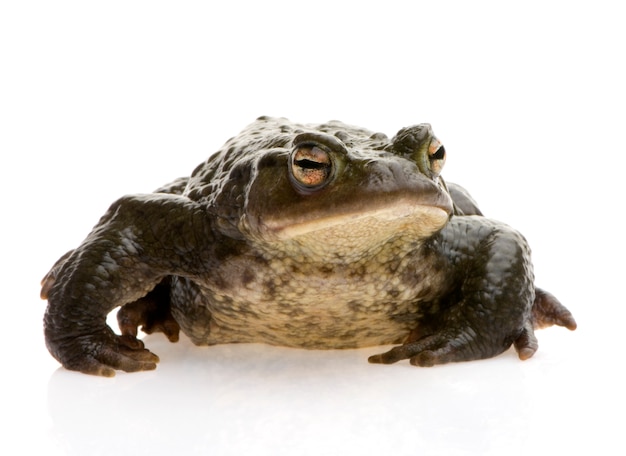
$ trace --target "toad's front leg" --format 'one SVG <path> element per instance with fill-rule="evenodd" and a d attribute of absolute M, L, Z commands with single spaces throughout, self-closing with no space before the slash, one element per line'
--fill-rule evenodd
<path fill-rule="evenodd" d="M 433 241 L 433 245 L 447 260 L 451 279 L 449 291 L 438 304 L 419 322 L 416 330 L 411 334 L 407 343 L 382 354 L 372 356 L 369 362 L 389 364 L 408 358 L 413 365 L 425 366 L 493 357 L 507 349 L 522 336 L 527 339 L 523 346 L 525 358 L 533 354 L 527 350 L 536 350 L 536 342 L 534 338 L 531 311 L 534 298 L 533 276 L 529 248 L 521 235 L 507 226 L 486 220 L 469 217 L 458 217 Z"/>
<path fill-rule="evenodd" d="M 107 314 L 115 308 L 139 299 L 152 290 L 163 278 L 173 274 L 185 276 L 194 274 L 195 252 L 208 250 L 196 245 L 204 240 L 210 243 L 210 230 L 203 224 L 204 214 L 194 203 L 181 196 L 152 194 L 126 197 L 116 202 L 80 246 L 57 262 L 42 284 L 42 298 L 49 300 L 44 319 L 44 329 L 46 344 L 51 354 L 66 368 L 96 375 L 112 376 L 116 370 L 135 371 L 155 369 L 158 358 L 143 347 L 143 343 L 131 335 L 116 335 L 106 324 Z M 207 236 L 201 235 L 206 227 Z"/>

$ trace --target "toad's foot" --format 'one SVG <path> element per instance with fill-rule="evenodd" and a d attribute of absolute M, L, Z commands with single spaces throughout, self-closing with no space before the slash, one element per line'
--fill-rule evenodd
<path fill-rule="evenodd" d="M 136 337 L 140 326 L 142 331 L 148 334 L 156 332 L 163 332 L 170 342 L 178 342 L 180 327 L 173 317 L 170 310 L 169 303 L 169 282 L 166 280 L 158 285 L 149 293 L 145 297 L 121 307 L 117 314 L 117 319 L 121 334 L 129 336 Z"/>
<path fill-rule="evenodd" d="M 535 293 L 535 298 L 532 310 L 533 325 L 535 329 L 548 327 L 554 325 L 563 326 L 570 330 L 576 330 L 577 324 L 571 312 L 564 306 L 560 302 L 555 296 L 537 287 Z"/>
<path fill-rule="evenodd" d="M 533 330 L 556 325 L 564 327 L 570 330 L 576 330 L 577 324 L 572 314 L 566 307 L 562 305 L 558 299 L 551 294 L 539 288 L 535 288 L 535 298 L 533 304 L 531 321 L 527 322 L 520 335 L 514 342 L 514 346 L 521 360 L 525 360 L 533 356 L 538 348 L 538 343 Z"/>
<path fill-rule="evenodd" d="M 393 348 L 385 353 L 374 355 L 367 360 L 371 363 L 391 364 L 408 358 L 413 366 L 429 367 L 439 364 L 485 358 L 493 356 L 505 350 L 504 346 L 498 349 L 483 347 L 483 349 L 478 348 L 480 345 L 476 334 L 472 330 L 455 333 L 448 331 L 443 331 L 435 333 Z"/>
<path fill-rule="evenodd" d="M 514 342 L 514 346 L 520 360 L 526 360 L 530 358 L 534 355 L 538 348 L 538 342 L 536 337 L 534 333 L 534 330 L 532 322 L 528 321 L 523 329 L 521 334 Z"/>
<path fill-rule="evenodd" d="M 116 369 L 131 372 L 154 370 L 159 358 L 144 347 L 144 343 L 132 336 L 124 335 L 120 336 L 115 334 L 106 326 L 101 330 L 88 335 L 82 335 L 77 337 L 59 338 L 50 337 L 47 341 L 49 349 L 66 368 L 88 374 L 109 377 L 114 377 Z"/>

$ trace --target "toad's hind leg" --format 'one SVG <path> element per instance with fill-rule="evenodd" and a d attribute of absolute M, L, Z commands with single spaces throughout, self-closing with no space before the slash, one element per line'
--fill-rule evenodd
<path fill-rule="evenodd" d="M 570 330 L 576 330 L 577 324 L 571 312 L 564 306 L 560 302 L 555 296 L 537 287 L 535 293 L 535 298 L 532 310 L 533 327 L 537 329 L 548 327 L 554 325 L 563 326 Z"/>
<path fill-rule="evenodd" d="M 145 296 L 135 301 L 122 306 L 117 313 L 117 320 L 122 335 L 136 337 L 140 326 L 142 331 L 148 334 L 156 332 L 160 332 L 164 333 L 170 342 L 178 342 L 180 327 L 172 315 L 170 305 L 170 288 L 171 278 L 164 279 L 151 291 Z"/>
<path fill-rule="evenodd" d="M 536 287 L 534 300 L 531 315 L 531 319 L 527 321 L 519 337 L 515 340 L 514 345 L 520 359 L 525 360 L 533 356 L 538 348 L 538 343 L 533 330 L 548 327 L 554 325 L 565 327 L 570 330 L 576 330 L 577 324 L 572 314 L 566 307 L 562 305 L 558 299 L 551 294 L 539 288 Z"/>

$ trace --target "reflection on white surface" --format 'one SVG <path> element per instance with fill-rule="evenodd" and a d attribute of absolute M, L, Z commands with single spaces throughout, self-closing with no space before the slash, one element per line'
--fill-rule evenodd
<path fill-rule="evenodd" d="M 471 448 L 485 451 L 503 449 L 509 442 L 501 433 L 503 427 L 486 425 L 492 419 L 505 420 L 520 444 L 527 432 L 528 399 L 523 391 L 518 363 L 510 358 L 496 363 L 503 365 L 497 374 L 501 388 L 493 392 L 493 381 L 481 381 L 493 362 L 484 362 L 479 365 L 421 370 L 405 366 L 373 366 L 366 363 L 367 356 L 377 350 L 313 352 L 258 345 L 222 346 L 200 349 L 185 344 L 182 359 L 179 347 L 171 348 L 150 343 L 163 359 L 157 372 L 135 375 L 120 375 L 113 381 L 88 378 L 58 370 L 50 379 L 48 394 L 55 435 L 66 437 L 66 445 L 78 454 L 92 454 L 101 450 L 103 429 L 111 437 L 106 444 L 109 449 L 158 449 L 164 453 L 182 447 L 200 451 L 223 448 L 240 455 L 263 448 L 269 454 L 292 454 L 310 449 L 312 453 L 342 449 L 380 452 L 407 449 L 413 445 L 444 449 Z"/>
<path fill-rule="evenodd" d="M 126 454 L 138 452 L 209 454 L 218 449 L 220 454 L 408 454 L 417 448 L 428 454 L 520 454 L 538 444 L 545 448 L 571 447 L 574 442 L 583 443 L 588 411 L 572 405 L 580 401 L 580 395 L 568 382 L 574 356 L 560 351 L 561 345 L 537 359 L 521 363 L 511 350 L 496 359 L 430 368 L 414 368 L 403 362 L 393 366 L 370 365 L 366 361 L 368 355 L 378 352 L 381 348 L 338 351 L 307 351 L 259 345 L 229 345 L 206 348 L 195 347 L 185 339 L 177 344 L 170 344 L 160 337 L 150 335 L 145 342 L 162 357 L 157 371 L 137 374 L 119 374 L 113 379 L 94 378 L 59 369 L 50 377 L 48 385 L 48 406 L 54 440 L 69 454 Z M 558 337 L 570 338 L 567 345 L 571 349 L 576 335 L 563 332 Z"/>
<path fill-rule="evenodd" d="M 11 377 L 5 389 L 11 420 L 3 429 L 2 447 L 22 450 L 10 454 L 85 455 L 90 454 L 213 454 L 242 455 L 395 454 L 489 455 L 556 454 L 576 450 L 587 453 L 621 454 L 619 411 L 626 403 L 621 392 L 625 374 L 612 363 L 611 356 L 586 342 L 602 336 L 593 318 L 583 317 L 584 324 L 574 333 L 559 329 L 539 331 L 540 349 L 531 360 L 521 362 L 511 350 L 494 359 L 419 369 L 404 362 L 389 366 L 367 364 L 367 357 L 387 347 L 352 350 L 309 351 L 252 344 L 195 347 L 185 338 L 173 345 L 159 335 L 146 337 L 146 344 L 162 358 L 157 371 L 131 374 L 120 373 L 113 379 L 89 376 L 56 368 L 40 345 L 29 349 L 41 363 L 28 369 L 26 378 Z"/>

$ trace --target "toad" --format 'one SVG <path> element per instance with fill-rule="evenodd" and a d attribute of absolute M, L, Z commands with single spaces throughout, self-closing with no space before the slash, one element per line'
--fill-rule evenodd
<path fill-rule="evenodd" d="M 370 362 L 388 364 L 407 359 L 414 365 L 424 366 L 494 357 L 514 345 L 520 359 L 530 358 L 539 347 L 533 330 L 555 324 L 574 330 L 577 324 L 569 311 L 552 295 L 535 287 L 529 247 L 524 237 L 510 226 L 484 217 L 464 188 L 444 181 L 441 176 L 447 152 L 427 123 L 402 129 L 393 137 L 335 121 L 317 125 L 297 124 L 281 118 L 261 117 L 230 140 L 190 174 L 149 194 L 126 195 L 114 203 L 80 245 L 59 259 L 42 281 L 41 297 L 48 300 L 44 321 L 45 342 L 51 354 L 67 369 L 111 377 L 117 369 L 129 372 L 155 369 L 158 358 L 137 338 L 138 330 L 163 332 L 170 341 L 177 341 L 180 329 L 197 345 L 255 342 L 312 349 L 339 349 L 396 344 L 389 351 L 369 357 Z M 106 316 L 118 307 L 119 333 L 107 326 Z"/>

